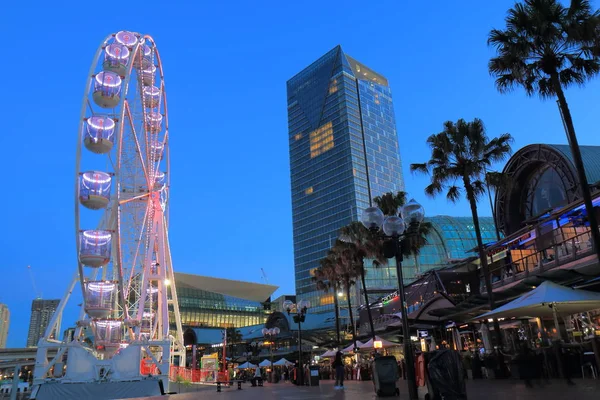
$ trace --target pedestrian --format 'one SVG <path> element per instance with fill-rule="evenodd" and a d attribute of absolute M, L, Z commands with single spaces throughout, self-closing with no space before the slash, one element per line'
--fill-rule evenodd
<path fill-rule="evenodd" d="M 403 380 L 406 380 L 406 360 L 403 358 L 402 357 L 401 364 L 401 368 Z"/>
<path fill-rule="evenodd" d="M 336 380 L 334 388 L 337 389 L 344 389 L 344 372 L 345 374 L 344 367 L 342 357 L 342 353 L 343 352 L 339 351 L 336 354 L 335 359 L 332 365 L 335 369 L 335 372 Z"/>

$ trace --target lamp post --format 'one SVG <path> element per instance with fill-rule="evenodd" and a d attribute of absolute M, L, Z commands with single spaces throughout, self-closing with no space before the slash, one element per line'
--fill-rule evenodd
<path fill-rule="evenodd" d="M 273 351 L 274 337 L 278 335 L 280 333 L 280 329 L 276 327 L 270 329 L 264 328 L 262 329 L 262 333 L 265 338 L 268 336 L 269 337 L 270 347 L 269 345 L 270 351 L 270 369 L 271 383 L 274 383 L 273 375 Z"/>
<path fill-rule="evenodd" d="M 424 218 L 424 210 L 422 206 L 413 199 L 412 199 L 401 208 L 400 216 L 389 216 L 385 217 L 382 211 L 376 207 L 370 207 L 364 210 L 361 219 L 362 224 L 368 229 L 375 233 L 379 234 L 386 242 L 383 249 L 389 252 L 388 259 L 395 255 L 399 292 L 401 304 L 402 327 L 404 339 L 403 343 L 407 370 L 407 380 L 410 400 L 414 400 L 418 399 L 416 383 L 414 360 L 410 335 L 403 279 L 402 263 L 403 259 L 402 251 L 404 244 L 404 240 L 411 235 L 418 234 L 418 229 Z"/>
<path fill-rule="evenodd" d="M 294 315 L 293 318 L 294 322 L 298 324 L 298 353 L 299 359 L 298 366 L 299 364 L 298 378 L 299 384 L 304 385 L 303 376 L 302 349 L 302 344 L 301 325 L 305 320 L 306 314 L 309 307 L 310 309 L 310 302 L 306 300 L 302 300 L 295 304 L 291 300 L 286 300 L 283 304 L 283 308 L 287 311 L 288 315 Z"/>

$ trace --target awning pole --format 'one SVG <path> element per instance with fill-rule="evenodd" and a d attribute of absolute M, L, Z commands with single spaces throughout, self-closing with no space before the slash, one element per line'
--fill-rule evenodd
<path fill-rule="evenodd" d="M 558 317 L 558 313 L 556 303 L 553 303 L 551 307 L 552 307 L 553 312 L 553 316 L 556 330 L 557 330 L 558 338 L 559 340 L 563 340 L 562 334 L 560 328 Z"/>

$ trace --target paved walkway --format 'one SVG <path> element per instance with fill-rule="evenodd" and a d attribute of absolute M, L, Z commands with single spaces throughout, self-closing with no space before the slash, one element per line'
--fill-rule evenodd
<path fill-rule="evenodd" d="M 222 393 L 217 393 L 214 386 L 195 385 L 188 389 L 193 392 L 175 395 L 146 398 L 144 400 L 186 400 L 212 398 L 244 400 L 298 400 L 331 399 L 357 400 L 361 399 L 376 399 L 372 382 L 364 382 L 350 381 L 345 383 L 346 387 L 344 391 L 334 390 L 332 381 L 322 381 L 320 387 L 298 387 L 289 383 L 282 383 L 271 385 L 265 383 L 264 387 L 252 387 L 248 384 L 243 386 L 244 390 L 240 391 L 234 388 L 223 389 Z M 580 400 L 596 400 L 600 398 L 600 380 L 586 379 L 588 380 L 576 380 L 576 386 L 567 386 L 563 381 L 555 381 L 542 387 L 538 386 L 528 390 L 520 381 L 484 380 L 467 382 L 468 400 L 532 400 L 536 399 L 549 400 L 575 399 Z M 405 381 L 399 381 L 399 386 L 401 393 L 399 400 L 408 399 Z"/>

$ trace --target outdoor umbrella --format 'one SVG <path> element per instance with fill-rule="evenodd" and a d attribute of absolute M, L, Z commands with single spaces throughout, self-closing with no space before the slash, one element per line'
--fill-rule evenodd
<path fill-rule="evenodd" d="M 474 318 L 476 320 L 507 317 L 548 317 L 553 316 L 555 312 L 560 315 L 569 315 L 589 311 L 595 309 L 600 308 L 600 293 L 570 288 L 553 283 L 549 281 L 546 281 L 533 290 L 503 306 Z"/>
<path fill-rule="evenodd" d="M 505 305 L 475 318 L 477 320 L 493 318 L 512 317 L 546 317 L 553 316 L 555 325 L 560 336 L 558 319 L 558 315 L 569 315 L 588 311 L 600 308 L 600 293 L 570 288 L 553 283 L 549 281 L 546 281 L 528 293 Z"/>
<path fill-rule="evenodd" d="M 375 339 L 377 341 L 381 341 L 382 343 L 382 347 L 385 348 L 396 346 L 400 346 L 399 345 L 398 343 L 391 342 L 376 336 Z M 373 339 L 370 339 L 369 341 L 359 346 L 360 349 L 370 349 L 374 348 L 374 343 Z"/>
<path fill-rule="evenodd" d="M 354 351 L 354 342 L 347 347 L 342 350 L 343 353 L 350 353 Z M 359 349 L 364 344 L 358 340 L 356 341 L 356 345 Z"/>
<path fill-rule="evenodd" d="M 240 369 L 256 368 L 257 366 L 254 364 L 247 362 L 238 366 L 237 368 Z"/>

